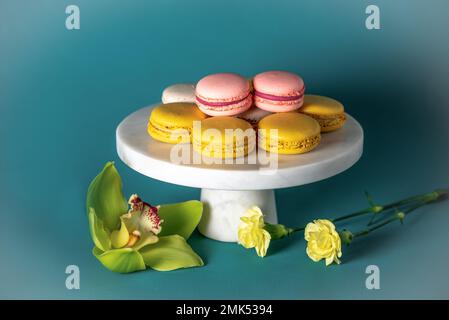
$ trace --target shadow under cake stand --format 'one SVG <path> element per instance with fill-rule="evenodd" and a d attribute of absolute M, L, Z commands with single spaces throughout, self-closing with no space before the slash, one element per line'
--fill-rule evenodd
<path fill-rule="evenodd" d="M 325 179 L 347 170 L 361 157 L 363 150 L 363 129 L 355 119 L 347 114 L 347 120 L 344 127 L 334 132 L 322 134 L 321 144 L 310 152 L 298 155 L 281 155 L 267 154 L 268 158 L 277 156 L 277 168 L 272 169 L 276 159 L 271 158 L 271 169 L 268 161 L 257 161 L 256 151 L 241 160 L 246 160 L 241 164 L 226 164 L 179 164 L 179 160 L 171 161 L 171 151 L 178 156 L 184 154 L 179 149 L 174 153 L 172 147 L 182 148 L 189 158 L 184 163 L 192 163 L 194 152 L 191 145 L 174 145 L 160 142 L 153 139 L 147 134 L 147 124 L 153 105 L 139 110 L 131 114 L 120 123 L 116 131 L 116 145 L 118 154 L 122 161 L 134 170 L 148 177 L 174 184 L 191 187 L 201 188 L 201 200 L 204 204 L 203 216 L 198 228 L 204 236 L 217 240 L 231 242 L 237 242 L 237 230 L 241 215 L 251 206 L 256 205 L 261 208 L 267 222 L 278 223 L 276 208 L 274 189 L 298 186 Z"/>

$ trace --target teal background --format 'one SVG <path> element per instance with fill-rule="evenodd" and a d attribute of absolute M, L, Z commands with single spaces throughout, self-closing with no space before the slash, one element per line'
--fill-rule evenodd
<path fill-rule="evenodd" d="M 448 128 L 449 46 L 447 39 L 449 5 L 447 1 L 390 1 L 384 0 L 362 1 L 323 0 L 295 1 L 230 0 L 224 1 L 120 1 L 116 0 L 30 1 L 0 0 L 0 11 L 0 298 L 117 299 L 183 299 L 188 298 L 309 299 L 449 298 L 449 202 L 429 206 L 410 216 L 402 227 L 398 224 L 388 226 L 344 249 L 343 264 L 326 268 L 323 263 L 314 263 L 305 255 L 305 242 L 300 235 L 273 243 L 268 256 L 262 259 L 238 245 L 213 241 L 196 234 L 190 242 L 206 263 L 205 267 L 164 273 L 151 271 L 122 275 L 109 272 L 91 255 L 92 243 L 89 235 L 84 203 L 88 184 L 108 160 L 114 160 L 122 176 L 126 195 L 136 192 L 153 204 L 199 199 L 199 190 L 172 185 L 147 178 L 131 170 L 118 159 L 115 149 L 115 128 L 126 115 L 143 106 L 159 101 L 162 89 L 171 83 L 195 81 L 208 73 L 231 71 L 250 76 L 268 69 L 290 70 L 303 75 L 309 93 L 325 94 L 341 100 L 349 113 L 359 120 L 365 131 L 365 150 L 362 159 L 348 171 L 327 180 L 305 186 L 276 191 L 280 222 L 290 225 L 302 225 L 317 217 L 331 218 L 366 207 L 363 191 L 368 189 L 379 202 L 387 202 L 440 187 L 448 187 Z M 374 3 L 381 8 L 381 30 L 368 31 L 365 27 L 365 7 Z M 81 12 L 81 30 L 69 31 L 65 28 L 65 6 L 77 4 Z M 81 290 L 65 289 L 65 267 L 71 264 L 79 265 L 81 272 Z M 371 264 L 378 265 L 381 271 L 381 290 L 367 290 L 365 268 Z"/>

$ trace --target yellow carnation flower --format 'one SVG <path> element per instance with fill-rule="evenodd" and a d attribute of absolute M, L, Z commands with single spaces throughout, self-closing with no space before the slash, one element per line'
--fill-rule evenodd
<path fill-rule="evenodd" d="M 253 206 L 240 218 L 241 222 L 238 228 L 238 243 L 247 248 L 255 248 L 258 256 L 263 257 L 265 256 L 268 249 L 270 243 L 271 237 L 270 233 L 264 229 L 265 223 L 264 224 L 263 214 L 258 206 Z"/>
<path fill-rule="evenodd" d="M 341 246 L 341 240 L 339 235 L 335 228 L 335 226 L 331 221 L 324 219 L 313 220 L 313 223 L 308 223 L 305 229 L 305 239 L 307 242 L 307 254 L 313 261 L 317 262 L 324 258 L 327 266 L 334 262 L 338 264 L 341 263 L 339 259 L 342 255 Z"/>

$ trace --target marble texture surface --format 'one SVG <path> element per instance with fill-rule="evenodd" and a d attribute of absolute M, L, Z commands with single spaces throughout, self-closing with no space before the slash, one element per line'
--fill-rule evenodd
<path fill-rule="evenodd" d="M 305 154 L 295 155 L 276 155 L 255 150 L 247 157 L 237 159 L 245 163 L 222 164 L 206 163 L 209 159 L 203 159 L 191 149 L 191 145 L 181 145 L 175 146 L 157 141 L 148 136 L 146 128 L 152 106 L 138 110 L 127 117 L 119 124 L 116 133 L 116 144 L 118 155 L 128 166 L 146 176 L 166 182 L 190 187 L 227 190 L 261 190 L 283 188 L 301 185 L 325 179 L 341 172 L 351 167 L 362 156 L 363 146 L 363 130 L 357 121 L 347 114 L 347 122 L 343 128 L 334 132 L 323 134 L 321 143 L 317 148 Z M 183 164 L 182 159 L 177 156 L 171 158 L 171 154 L 183 154 L 180 149 L 187 155 Z M 190 164 L 199 157 L 201 164 Z M 270 160 L 264 161 L 262 156 Z"/>
<path fill-rule="evenodd" d="M 228 242 L 237 242 L 237 232 L 241 215 L 254 205 L 260 207 L 264 215 L 265 221 L 273 224 L 278 223 L 276 208 L 274 190 L 268 190 L 240 191 L 209 189 L 202 189 L 201 194 L 201 200 L 204 205 L 203 216 L 199 225 L 198 229 L 203 235 L 216 240 Z"/>

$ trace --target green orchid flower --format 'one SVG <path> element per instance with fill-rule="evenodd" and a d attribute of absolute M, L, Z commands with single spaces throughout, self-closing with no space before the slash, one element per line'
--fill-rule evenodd
<path fill-rule="evenodd" d="M 136 251 L 149 244 L 157 243 L 158 239 L 157 234 L 161 233 L 161 225 L 163 221 L 160 218 L 158 214 L 159 206 L 155 207 L 143 201 L 135 194 L 130 197 L 128 203 L 130 206 L 128 213 L 121 216 L 120 218 L 121 222 L 120 229 L 116 230 L 111 233 L 111 243 L 113 248 L 133 247 Z"/>
<path fill-rule="evenodd" d="M 200 266 L 204 265 L 203 261 L 186 242 L 200 221 L 203 207 L 200 201 L 190 201 L 159 206 L 153 206 L 145 202 L 137 195 L 133 194 L 127 203 L 122 193 L 122 184 L 121 179 L 113 163 L 109 162 L 105 166 L 101 173 L 94 179 L 89 187 L 87 197 L 87 209 L 90 233 L 95 246 L 92 252 L 97 259 L 108 269 L 115 272 L 126 273 L 144 270 L 148 267 L 160 271 L 165 271 Z"/>

